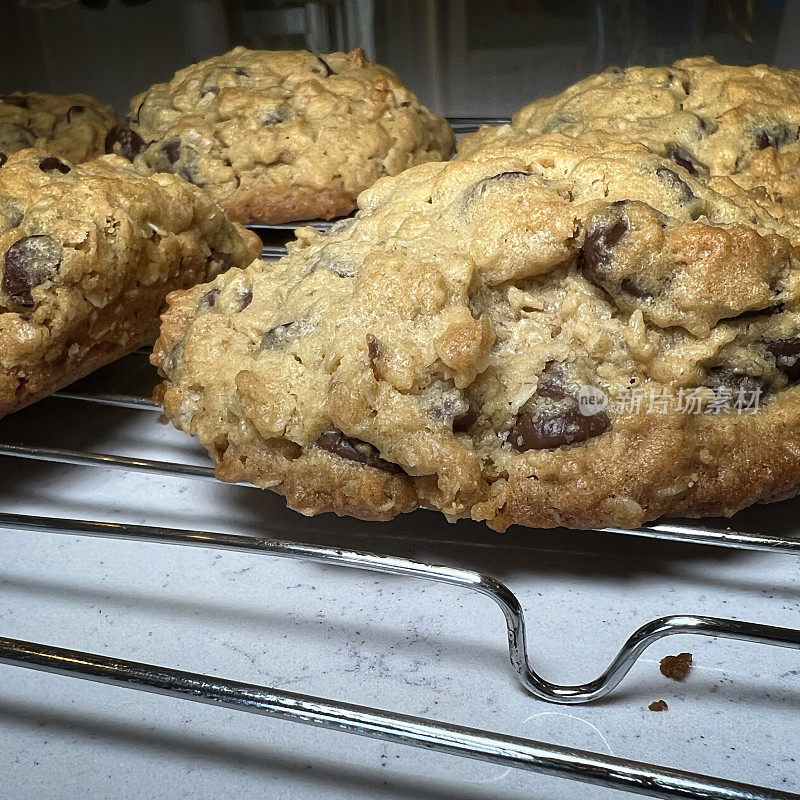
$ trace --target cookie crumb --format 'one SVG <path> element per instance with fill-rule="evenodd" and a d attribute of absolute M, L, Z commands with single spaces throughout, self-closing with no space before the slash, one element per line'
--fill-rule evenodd
<path fill-rule="evenodd" d="M 648 709 L 653 712 L 660 712 L 668 710 L 668 704 L 662 699 L 652 702 L 648 705 Z"/>
<path fill-rule="evenodd" d="M 692 664 L 692 653 L 685 652 L 674 656 L 667 656 L 661 659 L 660 664 L 660 671 L 664 676 L 673 680 L 680 681 L 684 679 L 688 673 Z"/>

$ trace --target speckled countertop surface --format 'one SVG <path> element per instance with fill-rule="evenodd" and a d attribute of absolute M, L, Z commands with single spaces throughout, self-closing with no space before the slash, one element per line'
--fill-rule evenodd
<path fill-rule="evenodd" d="M 526 697 L 510 675 L 502 616 L 490 600 L 431 583 L 235 553 L 3 530 L 0 534 L 0 631 L 4 635 L 192 670 L 593 750 L 800 792 L 800 652 L 727 641 L 676 637 L 651 647 L 611 697 L 593 706 L 557 707 Z M 2 458 L 0 464 L 2 510 L 258 534 L 382 552 L 481 570 L 506 582 L 519 595 L 529 619 L 531 660 L 545 677 L 566 683 L 595 678 L 633 629 L 651 618 L 670 613 L 703 613 L 800 628 L 800 559 L 784 556 L 737 552 L 598 534 L 516 531 L 500 536 L 468 522 L 452 525 L 424 511 L 384 525 L 323 517 L 309 520 L 285 510 L 280 497 L 252 489 Z M 622 797 L 626 795 L 489 765 L 98 684 L 5 666 L 0 668 L 0 775 L 3 797 L 42 800 L 93 800 L 97 798 L 377 798 L 459 800 Z M 199 447 L 147 413 L 87 406 L 53 398 L 0 423 L 0 441 L 33 443 L 205 463 Z M 798 503 L 785 503 L 741 515 L 738 526 L 772 532 L 798 530 Z M 684 683 L 669 681 L 657 671 L 660 656 L 690 650 L 696 664 Z M 136 381 L 146 369 L 131 356 L 115 372 Z M 668 701 L 668 712 L 651 713 L 646 706 L 656 698 Z"/>

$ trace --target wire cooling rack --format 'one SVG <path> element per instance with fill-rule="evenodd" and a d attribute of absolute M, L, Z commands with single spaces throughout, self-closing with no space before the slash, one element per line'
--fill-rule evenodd
<path fill-rule="evenodd" d="M 329 729 L 653 797 L 717 800 L 786 800 L 800 795 L 653 764 L 430 719 L 135 661 L 0 636 L 0 663 L 90 680 Z M 0 528 L 37 534 L 62 534 L 231 551 L 253 557 L 293 559 L 447 585 L 489 598 L 503 613 L 512 675 L 531 696 L 560 705 L 589 703 L 607 695 L 617 687 L 647 648 L 656 641 L 676 634 L 730 638 L 756 644 L 800 649 L 800 629 L 695 614 L 658 617 L 637 628 L 598 677 L 582 684 L 557 684 L 542 678 L 530 658 L 526 635 L 526 619 L 519 599 L 506 584 L 478 571 L 421 562 L 392 555 L 211 531 L 0 512 Z M 0 456 L 178 478 L 215 481 L 212 466 L 8 442 L 0 442 Z M 665 522 L 631 530 L 608 528 L 603 531 L 622 537 L 644 537 L 722 548 L 800 555 L 800 539 L 694 524 Z M 56 395 L 91 406 L 104 405 L 155 415 L 159 408 L 145 395 L 120 393 L 109 388 L 79 384 Z M 280 257 L 284 249 L 272 244 L 261 255 L 266 258 Z M 150 352 L 144 349 L 129 357 L 144 362 Z"/>
<path fill-rule="evenodd" d="M 0 663 L 86 679 L 331 729 L 655 797 L 742 800 L 789 798 L 798 795 L 636 761 L 457 725 L 164 667 L 0 636 Z M 528 657 L 525 616 L 519 599 L 505 584 L 479 572 L 419 562 L 394 556 L 219 532 L 59 518 L 1 512 L 0 528 L 40 533 L 76 535 L 235 551 L 252 555 L 295 559 L 445 584 L 490 598 L 501 610 L 505 619 L 510 663 L 517 681 L 533 696 L 557 704 L 589 703 L 608 694 L 619 684 L 645 649 L 658 640 L 675 634 L 724 637 L 760 644 L 800 649 L 800 630 L 700 615 L 667 616 L 655 619 L 638 628 L 626 641 L 615 658 L 597 678 L 581 685 L 561 685 L 542 679 Z M 214 481 L 212 467 L 2 442 L 0 455 L 11 457 Z M 603 530 L 620 535 L 660 538 L 713 546 L 796 554 L 800 552 L 800 540 L 689 524 L 654 524 L 635 531 L 611 528 Z M 156 408 L 146 397 L 83 391 L 75 388 L 59 393 L 61 397 L 149 412 Z"/>

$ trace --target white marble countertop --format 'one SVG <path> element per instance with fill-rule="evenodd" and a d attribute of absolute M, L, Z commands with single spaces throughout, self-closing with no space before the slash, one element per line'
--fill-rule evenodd
<path fill-rule="evenodd" d="M 652 646 L 610 698 L 590 706 L 558 707 L 535 700 L 518 688 L 508 664 L 503 617 L 489 599 L 436 584 L 258 556 L 201 549 L 5 530 L 0 533 L 0 634 L 247 681 L 800 792 L 800 652 L 721 640 L 675 637 Z M 800 628 L 800 561 L 796 557 L 723 550 L 602 534 L 516 530 L 501 536 L 468 521 L 454 525 L 423 511 L 384 525 L 324 517 L 307 519 L 285 510 L 282 499 L 268 492 L 204 482 L 0 458 L 2 510 L 254 534 L 381 552 L 479 570 L 503 580 L 519 595 L 529 619 L 530 659 L 545 677 L 564 683 L 595 678 L 635 627 L 669 613 L 701 613 Z M 114 797 L 159 798 L 377 798 L 455 800 L 623 797 L 619 793 L 414 749 L 5 665 L 0 668 L 0 775 L 3 796 L 20 800 L 91 800 Z M 105 408 L 54 398 L 0 422 L 0 440 L 207 463 L 197 445 L 145 412 Z M 734 524 L 767 532 L 800 530 L 797 502 L 746 511 Z M 660 657 L 686 650 L 695 654 L 693 670 L 683 683 L 668 681 L 657 670 Z M 147 368 L 130 356 L 114 373 L 138 382 Z M 666 699 L 668 712 L 650 713 L 648 703 Z"/>

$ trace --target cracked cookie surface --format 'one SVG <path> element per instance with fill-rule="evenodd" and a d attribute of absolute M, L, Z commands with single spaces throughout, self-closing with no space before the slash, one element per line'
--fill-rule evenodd
<path fill-rule="evenodd" d="M 725 176 L 753 194 L 777 202 L 796 224 L 800 219 L 800 72 L 763 65 L 733 66 L 720 64 L 710 57 L 682 59 L 669 66 L 612 68 L 574 84 L 560 94 L 534 101 L 516 113 L 510 125 L 482 129 L 461 142 L 458 150 L 466 155 L 479 147 L 509 145 L 526 136 L 556 132 L 569 136 L 641 142 L 656 153 L 665 156 L 680 168 L 677 172 L 708 177 Z"/>
<path fill-rule="evenodd" d="M 635 143 L 587 142 L 553 133 L 510 146 L 485 148 L 451 162 L 422 165 L 381 181 L 360 196 L 360 213 L 325 235 L 303 227 L 285 259 L 231 271 L 210 284 L 172 295 L 152 359 L 166 379 L 155 393 L 174 425 L 200 438 L 223 480 L 245 480 L 284 494 L 290 506 L 306 514 L 332 511 L 380 521 L 421 506 L 442 510 L 449 518 L 472 517 L 501 530 L 514 523 L 536 527 L 635 526 L 663 515 L 727 515 L 748 504 L 792 496 L 800 486 L 800 277 L 796 248 L 799 233 L 775 204 L 732 183 L 692 175 L 669 159 Z M 762 401 L 745 410 L 732 401 L 748 393 Z M 658 401 L 638 408 L 631 400 L 634 390 Z M 587 388 L 605 402 L 585 407 Z M 695 398 L 701 414 L 682 407 L 687 397 Z"/>
<path fill-rule="evenodd" d="M 48 94 L 33 92 L 25 93 L 0 94 L 0 161 L 10 153 L 32 147 L 39 147 L 58 157 L 74 162 L 82 162 L 104 154 L 106 136 L 119 119 L 111 106 L 85 94 Z"/>
<path fill-rule="evenodd" d="M 10 155 L 0 168 L 0 415 L 14 411 L 155 339 L 160 314 L 167 292 L 211 279 L 227 266 L 245 266 L 258 254 L 260 243 L 254 234 L 229 221 L 218 207 L 200 191 L 172 175 L 139 176 L 127 161 L 111 155 L 77 166 L 41 150 L 29 149 Z"/>
<path fill-rule="evenodd" d="M 204 189 L 237 221 L 278 222 L 344 216 L 354 209 L 357 194 L 383 176 L 396 174 L 415 164 L 449 157 L 454 145 L 453 133 L 445 119 L 425 108 L 388 68 L 369 62 L 361 49 L 318 56 L 306 51 L 256 51 L 238 47 L 228 53 L 179 70 L 168 83 L 158 84 L 132 99 L 128 123 L 118 128 L 109 144 L 116 153 L 137 160 L 151 170 L 174 172 Z"/>

